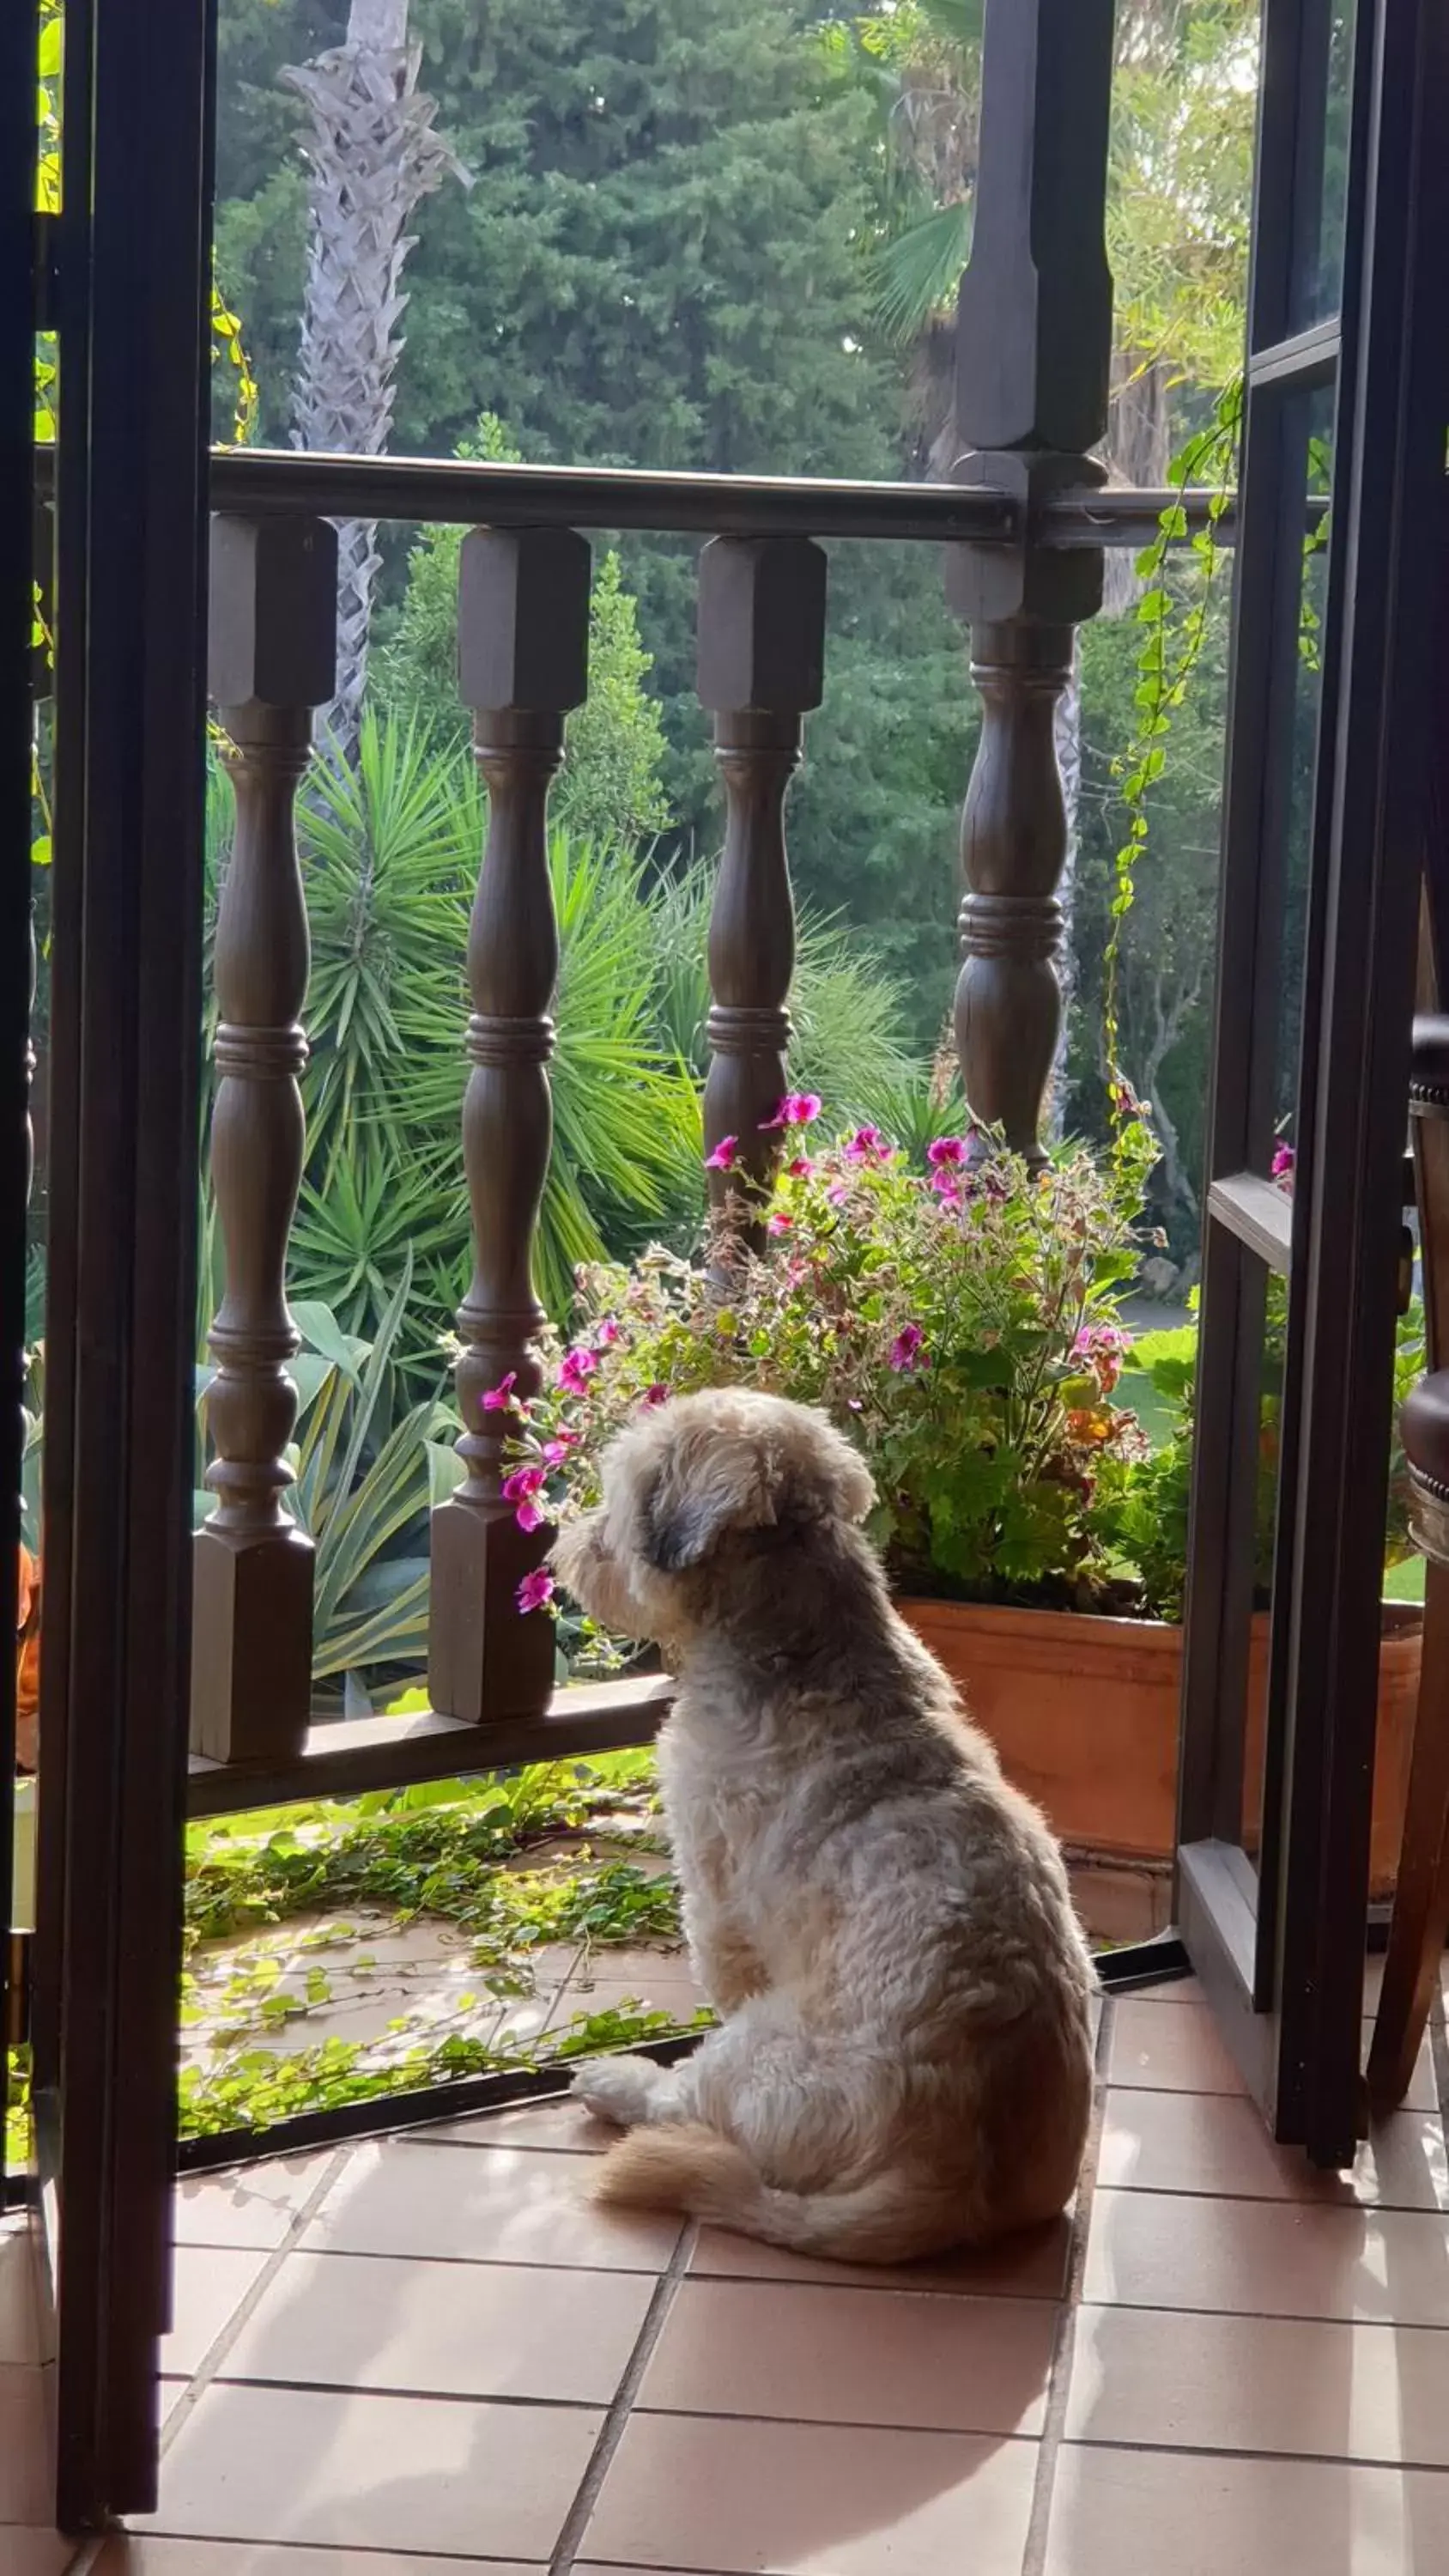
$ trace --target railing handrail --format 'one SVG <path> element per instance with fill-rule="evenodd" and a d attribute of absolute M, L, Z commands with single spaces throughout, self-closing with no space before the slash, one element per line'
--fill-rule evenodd
<path fill-rule="evenodd" d="M 214 509 L 249 515 L 298 515 L 456 525 L 536 526 L 738 537 L 795 536 L 1008 546 L 1020 536 L 1017 498 L 988 486 L 508 463 L 425 457 L 366 456 L 217 446 L 211 453 L 210 493 Z M 1203 488 L 1110 486 L 1063 491 L 1043 505 L 1038 534 L 1050 546 L 1142 547 L 1158 535 L 1163 512 L 1180 508 L 1188 536 L 1215 520 L 1218 537 L 1229 544 L 1235 533 L 1236 500 Z M 43 499 L 50 487 L 50 451 L 36 455 L 36 481 Z"/>

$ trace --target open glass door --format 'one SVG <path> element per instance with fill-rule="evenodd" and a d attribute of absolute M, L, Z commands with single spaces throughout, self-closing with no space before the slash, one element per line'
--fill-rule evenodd
<path fill-rule="evenodd" d="M 1351 2161 L 1361 2126 L 1360 2042 L 1376 1692 L 1421 818 L 1431 712 L 1427 685 L 1445 458 L 1444 188 L 1449 106 L 1441 12 L 1415 0 L 1266 0 L 1235 603 L 1179 1811 L 1178 1916 L 1189 1951 L 1274 2134 L 1331 2167 Z"/>
<path fill-rule="evenodd" d="M 33 478 L 54 504 L 33 561 L 52 605 L 53 816 L 43 1217 L 47 1272 L 38 1885 L 28 2023 L 34 2063 L 35 2151 L 28 2180 L 46 2299 L 57 2523 L 75 2532 L 154 2505 L 159 2432 L 159 2341 L 168 2324 L 190 1579 L 205 702 L 204 593 L 208 376 L 210 0 L 65 0 L 59 213 L 38 234 L 22 354 L 28 416 L 35 331 L 55 334 L 57 439 L 16 465 L 28 518 Z M 52 86 L 62 15 L 24 0 L 7 14 L 27 40 L 22 96 L 34 116 L 38 17 L 49 19 Z M 0 1030 L 10 1100 L 11 975 L 26 963 L 7 892 Z M 6 1246 L 13 1160 L 8 1106 L 0 1144 Z M 16 1555 L 12 1537 L 0 1580 L 0 1618 Z M 9 1447 L 0 1455 L 0 1493 L 14 1490 Z M 13 584 L 0 649 L 13 645 Z M 12 1317 L 0 1302 L 8 1372 Z"/>
<path fill-rule="evenodd" d="M 28 997 L 31 813 L 31 624 L 32 516 L 27 465 L 33 414 L 31 261 L 36 158 L 34 23 L 25 11 L 10 10 L 0 25 L 0 1102 L 0 1489 L 0 1635 L 15 1633 L 18 1597 L 21 1442 L 21 1354 L 25 1333 Z M 9 2112 L 19 2080 L 25 1998 L 24 1948 L 15 1931 L 25 1919 L 30 1790 L 17 1782 L 16 1658 L 0 1657 L 0 2129 L 0 2211 L 18 2183 Z"/>

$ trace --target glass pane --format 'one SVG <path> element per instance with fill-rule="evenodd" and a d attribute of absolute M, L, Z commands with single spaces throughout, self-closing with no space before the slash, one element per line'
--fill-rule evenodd
<path fill-rule="evenodd" d="M 1310 0 L 1303 13 L 1298 174 L 1291 328 L 1298 332 L 1334 314 L 1341 304 L 1351 101 L 1351 78 L 1356 16 L 1355 0 Z"/>
<path fill-rule="evenodd" d="M 1322 690 L 1322 645 L 1327 583 L 1329 526 L 1326 510 L 1310 508 L 1306 517 L 1297 594 L 1296 654 L 1284 765 L 1277 773 L 1278 808 L 1271 792 L 1265 811 L 1265 864 L 1271 865 L 1274 841 L 1281 851 L 1282 884 L 1271 1107 L 1274 1137 L 1267 1150 L 1292 1145 L 1300 1050 L 1317 732 Z M 1330 488 L 1334 387 L 1326 386 L 1296 403 L 1297 419 L 1284 425 L 1291 446 L 1300 449 L 1306 433 L 1305 487 L 1310 504 L 1326 502 Z"/>

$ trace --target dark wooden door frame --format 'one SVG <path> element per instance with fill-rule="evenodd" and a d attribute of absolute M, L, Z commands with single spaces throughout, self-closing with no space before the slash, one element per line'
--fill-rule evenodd
<path fill-rule="evenodd" d="M 1311 0 L 1270 0 L 1260 153 L 1266 209 L 1257 227 L 1225 858 L 1203 1322 L 1201 1433 L 1194 1494 L 1179 1842 L 1179 1914 L 1189 1947 L 1274 2133 L 1328 2166 L 1350 2161 L 1364 2109 L 1359 2064 L 1379 1617 L 1409 1043 L 1449 389 L 1445 342 L 1449 47 L 1433 0 L 1361 0 L 1356 46 L 1341 329 L 1293 333 L 1288 301 L 1296 188 L 1300 51 Z M 1255 375 L 1276 408 L 1284 386 L 1319 384 L 1337 363 L 1334 494 L 1313 815 L 1295 1190 L 1278 1263 L 1290 1276 L 1262 1842 L 1256 1881 L 1238 1845 L 1243 1691 L 1233 1692 L 1249 1611 L 1261 1267 L 1235 1228 L 1233 1173 L 1263 1169 L 1272 1110 L 1262 1081 L 1263 1009 L 1277 977 L 1272 929 L 1243 898 L 1264 888 L 1260 854 L 1282 811 L 1267 715 L 1287 596 L 1293 481 L 1276 418 L 1254 438 Z"/>
<path fill-rule="evenodd" d="M 41 1754 L 42 1838 L 35 2013 L 42 2203 L 61 2223 L 45 2230 L 54 2308 L 59 2523 L 76 2531 L 155 2504 L 159 2342 L 168 2322 L 189 1637 L 205 712 L 204 643 L 212 0 L 68 0 L 63 218 L 60 265 L 60 449 L 57 474 L 56 872 L 53 965 L 49 1389 L 43 1550 L 48 1588 Z"/>
<path fill-rule="evenodd" d="M 22 1372 L 25 1319 L 31 794 L 31 595 L 33 547 L 30 459 L 33 432 L 35 80 L 36 26 L 31 10 L 10 8 L 0 24 L 0 1639 L 15 1636 L 18 1566 Z M 12 1971 L 16 1963 L 11 1941 L 16 1667 L 14 1651 L 0 1654 L 0 2052 L 12 2028 Z M 7 2058 L 0 2053 L 0 2208 L 9 2197 L 4 2115 Z"/>

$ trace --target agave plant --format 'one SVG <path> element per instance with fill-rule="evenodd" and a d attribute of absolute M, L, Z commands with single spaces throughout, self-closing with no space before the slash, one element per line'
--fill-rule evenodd
<path fill-rule="evenodd" d="M 430 1505 L 451 1491 L 460 1473 L 447 1412 L 435 1399 L 399 1404 L 398 1344 L 412 1283 L 412 1261 L 405 1257 L 373 1340 L 347 1331 L 324 1304 L 300 1299 L 292 1309 L 304 1345 L 291 1367 L 300 1397 L 298 1439 L 287 1455 L 295 1476 L 287 1507 L 315 1544 L 313 1679 L 321 1699 L 340 1697 L 349 1711 L 370 1707 L 369 1676 L 414 1675 L 426 1661 L 428 1583 L 427 1524 Z M 211 1371 L 198 1372 L 202 1423 Z M 212 1507 L 209 1493 L 196 1495 L 197 1519 Z"/>
<path fill-rule="evenodd" d="M 343 1682 L 349 1704 L 355 1705 L 370 1668 L 417 1669 L 426 1660 L 428 1583 L 427 1512 L 437 1490 L 456 1480 L 447 1416 L 440 1404 L 426 1399 L 394 1413 L 394 1354 L 411 1284 L 411 1263 L 405 1266 L 372 1344 L 343 1334 L 327 1310 L 305 1305 L 296 1318 L 310 1349 L 325 1362 L 325 1372 L 304 1417 L 297 1452 L 293 1510 L 316 1546 L 313 1642 L 313 1679 L 323 1690 Z"/>

